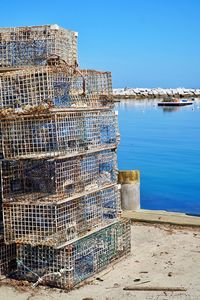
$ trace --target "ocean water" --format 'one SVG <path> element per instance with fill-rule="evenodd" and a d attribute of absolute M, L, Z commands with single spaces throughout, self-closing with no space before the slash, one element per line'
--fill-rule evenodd
<path fill-rule="evenodd" d="M 195 214 L 200 215 L 200 100 L 195 100 L 194 105 L 176 108 L 165 108 L 157 106 L 157 100 L 121 100 L 121 102 L 116 104 L 116 110 L 118 110 L 119 124 L 121 139 L 118 151 L 118 166 L 120 170 L 138 169 L 141 173 L 141 207 L 147 209 L 152 209 L 183 212 L 190 214 Z"/>

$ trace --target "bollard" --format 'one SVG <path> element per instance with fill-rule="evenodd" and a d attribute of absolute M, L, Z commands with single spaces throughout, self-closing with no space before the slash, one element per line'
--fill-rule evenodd
<path fill-rule="evenodd" d="M 122 170 L 124 171 L 119 171 L 118 176 L 118 183 L 121 184 L 121 202 L 122 210 L 136 210 L 140 209 L 140 171 L 136 170 Z"/>

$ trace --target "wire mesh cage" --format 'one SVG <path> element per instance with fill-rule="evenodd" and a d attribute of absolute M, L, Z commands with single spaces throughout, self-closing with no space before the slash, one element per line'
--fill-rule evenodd
<path fill-rule="evenodd" d="M 120 195 L 118 186 L 111 186 L 111 187 L 87 194 L 84 196 L 70 200 L 64 200 L 57 203 L 34 203 L 25 202 L 3 203 L 4 224 L 4 238 L 7 243 L 15 242 L 18 243 L 26 243 L 34 245 L 42 245 L 57 246 L 73 239 L 78 238 L 92 230 L 113 222 L 117 220 L 120 214 Z"/>
<path fill-rule="evenodd" d="M 0 73 L 0 115 L 6 115 L 14 113 L 25 113 L 40 112 L 52 108 L 79 108 L 102 107 L 110 107 L 113 105 L 112 96 L 112 81 L 110 72 L 101 72 L 93 70 L 79 70 L 73 71 L 65 66 L 66 67 L 46 67 L 30 68 L 26 69 Z"/>
<path fill-rule="evenodd" d="M 31 66 L 46 65 L 49 59 L 54 55 L 58 56 L 61 60 L 65 61 L 69 65 L 76 65 L 77 61 L 77 33 L 72 31 L 68 30 L 62 28 L 57 25 L 45 25 L 43 26 L 22 27 L 6 28 L 0 28 L 0 67 L 10 67 Z"/>
<path fill-rule="evenodd" d="M 52 247 L 42 246 L 38 246 L 34 247 L 26 244 L 18 245 L 17 250 L 17 278 L 33 281 L 35 286 L 40 283 L 46 285 L 69 289 L 105 268 L 114 261 L 130 253 L 130 244 L 131 240 L 130 233 L 130 223 L 118 222 L 90 235 L 59 249 L 53 249 Z"/>
<path fill-rule="evenodd" d="M 115 150 L 104 150 L 102 151 L 86 155 L 77 156 L 72 158 L 58 159 L 24 160 L 4 160 L 0 163 L 1 167 L 1 180 L 2 202 L 27 201 L 33 202 L 38 201 L 54 201 L 69 197 L 97 189 L 104 186 L 117 182 L 117 163 Z"/>
<path fill-rule="evenodd" d="M 86 111 L 81 112 L 73 112 L 57 113 L 38 115 L 28 115 L 21 117 L 13 117 L 1 118 L 0 123 L 0 137 L 2 136 L 0 149 L 2 148 L 1 158 L 7 159 L 52 157 L 60 155 L 71 156 L 91 151 L 104 149 L 114 147 L 116 147 L 118 135 L 117 120 L 115 113 L 111 111 Z"/>

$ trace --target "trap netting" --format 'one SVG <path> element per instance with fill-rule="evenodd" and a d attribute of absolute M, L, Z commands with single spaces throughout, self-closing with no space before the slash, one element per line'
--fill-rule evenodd
<path fill-rule="evenodd" d="M 4 160 L 0 163 L 1 167 L 2 202 L 25 201 L 33 202 L 38 201 L 55 201 L 75 195 L 97 189 L 104 186 L 117 182 L 117 162 L 115 150 L 104 150 L 91 154 L 78 156 L 70 158 L 60 159 L 22 160 L 12 160 L 8 161 Z"/>
<path fill-rule="evenodd" d="M 22 27 L 4 28 L 0 28 L 0 67 L 14 67 L 46 65 L 55 55 L 58 60 L 64 61 L 67 65 L 72 66 L 76 66 L 77 62 L 77 39 L 78 33 L 68 30 L 62 28 L 57 25 L 45 25 L 43 26 Z"/>
<path fill-rule="evenodd" d="M 51 108 L 91 108 L 111 107 L 113 105 L 112 96 L 112 81 L 110 72 L 100 72 L 93 70 L 83 70 L 71 72 L 66 68 L 58 67 L 41 67 L 37 68 L 31 68 L 9 72 L 4 72 L 0 73 L 0 115 L 4 116 L 14 113 L 25 113 L 38 112 L 38 113 Z"/>
<path fill-rule="evenodd" d="M 2 151 L 0 154 L 1 158 L 7 159 L 30 158 L 37 158 L 63 155 L 67 156 L 81 154 L 79 153 L 85 154 L 90 151 L 98 150 L 115 147 L 118 141 L 118 135 L 117 118 L 114 112 L 110 111 L 91 111 L 87 112 L 74 112 L 56 113 L 41 115 L 26 115 L 22 117 L 11 116 L 9 117 L 1 118 L 0 123 L 0 143 L 3 143 L 0 147 Z"/>
<path fill-rule="evenodd" d="M 130 253 L 131 241 L 131 235 L 130 224 L 126 222 L 118 222 L 74 242 L 68 245 L 58 249 L 46 246 L 33 246 L 25 244 L 17 245 L 17 278 L 29 280 L 34 282 L 35 286 L 40 283 L 41 284 L 58 287 L 66 289 L 70 289 L 77 284 L 107 267 L 111 263 L 120 258 Z"/>
<path fill-rule="evenodd" d="M 0 275 L 5 275 L 5 276 L 11 273 L 16 267 L 16 245 L 14 244 L 6 245 L 4 242 L 3 238 L 0 235 Z"/>
<path fill-rule="evenodd" d="M 43 203 L 37 202 L 33 203 L 25 202 L 3 203 L 4 224 L 4 238 L 7 243 L 15 242 L 18 243 L 26 243 L 34 245 L 41 245 L 58 246 L 73 239 L 78 238 L 92 230 L 104 226 L 117 220 L 120 214 L 120 196 L 119 187 L 115 185 L 92 193 L 89 193 L 81 197 L 61 201 L 52 203 Z"/>
<path fill-rule="evenodd" d="M 13 243 L 6 245 L 4 241 L 4 230 L 3 225 L 2 208 L 2 204 L 0 200 L 0 276 L 3 275 L 5 276 L 11 273 L 16 267 L 16 245 Z"/>

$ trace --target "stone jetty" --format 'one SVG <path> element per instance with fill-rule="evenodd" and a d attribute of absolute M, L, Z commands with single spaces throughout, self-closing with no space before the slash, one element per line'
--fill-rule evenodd
<path fill-rule="evenodd" d="M 113 91 L 114 98 L 118 99 L 123 98 L 131 99 L 150 98 L 163 98 L 171 96 L 180 97 L 199 97 L 200 95 L 200 89 L 177 88 L 169 88 L 165 89 L 161 88 L 114 88 Z"/>

